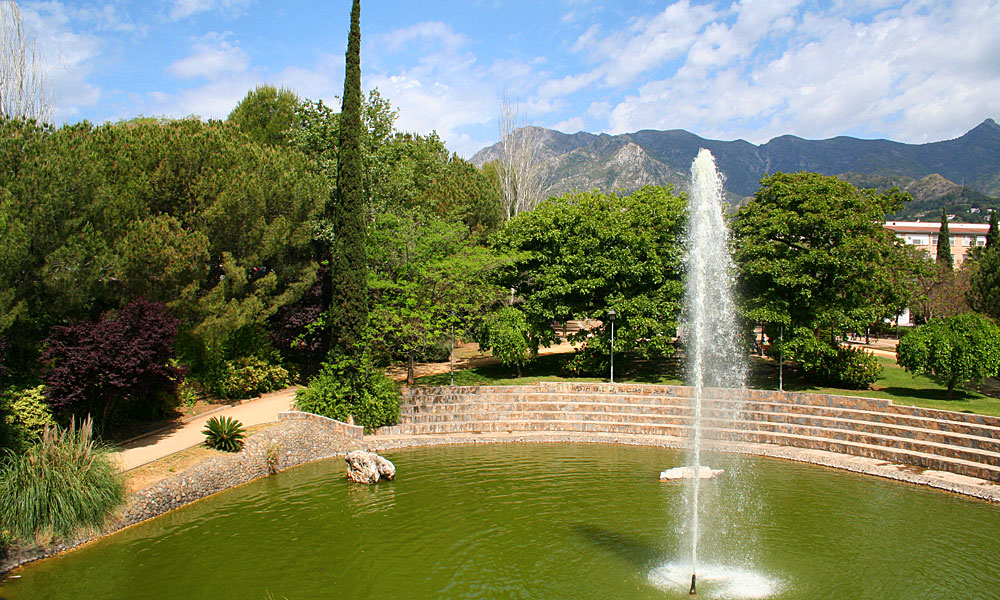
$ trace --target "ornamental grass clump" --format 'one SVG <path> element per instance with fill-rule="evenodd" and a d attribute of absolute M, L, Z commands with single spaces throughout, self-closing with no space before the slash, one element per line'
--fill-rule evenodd
<path fill-rule="evenodd" d="M 92 435 L 92 420 L 88 417 L 77 428 L 72 420 L 69 428 L 46 427 L 40 440 L 20 455 L 8 452 L 0 467 L 0 520 L 0 529 L 25 542 L 50 536 L 66 537 L 83 527 L 100 528 L 125 501 L 125 480 L 110 457 L 108 448 L 94 441 Z"/>
<path fill-rule="evenodd" d="M 206 428 L 202 433 L 206 435 L 205 443 L 208 447 L 227 452 L 237 452 L 243 449 L 245 429 L 240 421 L 226 416 L 222 417 L 212 417 L 206 424 Z"/>

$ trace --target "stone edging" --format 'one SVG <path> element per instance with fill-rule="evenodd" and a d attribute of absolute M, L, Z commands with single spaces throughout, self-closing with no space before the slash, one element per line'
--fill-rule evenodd
<path fill-rule="evenodd" d="M 343 422 L 323 416 L 301 411 L 283 411 L 278 413 L 279 421 L 307 421 L 313 424 L 319 425 L 337 434 L 360 440 L 364 437 L 364 428 L 353 424 Z"/>
<path fill-rule="evenodd" d="M 162 480 L 143 490 L 131 494 L 122 513 L 101 531 L 89 532 L 77 538 L 41 548 L 13 549 L 8 557 L 0 559 L 0 575 L 20 565 L 57 554 L 216 493 L 238 486 L 264 476 L 312 461 L 344 455 L 349 451 L 367 446 L 362 438 L 363 428 L 307 413 L 291 411 L 281 414 L 279 423 L 246 439 L 243 451 L 235 454 L 210 457 L 182 472 Z"/>
<path fill-rule="evenodd" d="M 779 445 L 743 442 L 710 443 L 712 450 L 775 458 L 801 462 L 938 489 L 1000 504 L 1000 484 L 969 477 L 953 476 L 949 473 L 915 470 L 905 465 L 900 465 L 876 459 L 821 450 Z M 575 432 L 513 432 L 505 434 L 478 434 L 458 433 L 437 435 L 401 436 L 370 436 L 365 439 L 372 451 L 379 451 L 439 445 L 506 443 L 593 443 L 650 446 L 685 449 L 686 440 L 661 436 Z"/>

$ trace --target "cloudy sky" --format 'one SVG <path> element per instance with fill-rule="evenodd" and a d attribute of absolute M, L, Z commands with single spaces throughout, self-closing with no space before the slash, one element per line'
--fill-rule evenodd
<path fill-rule="evenodd" d="M 1000 118 L 1000 0 L 752 0 L 715 2 L 630 0 L 362 0 L 362 64 L 364 89 L 378 88 L 400 111 L 399 128 L 424 133 L 435 129 L 453 150 L 467 156 L 498 139 L 496 116 L 504 93 L 522 105 L 530 123 L 562 130 L 620 133 L 646 129 L 685 129 L 705 137 L 762 143 L 785 132 L 812 139 L 844 135 L 919 143 L 956 137 L 988 118 Z M 139 115 L 225 117 L 246 92 L 262 82 L 286 86 L 305 98 L 331 100 L 342 92 L 350 0 L 68 0 L 19 3 L 26 28 L 33 34 L 53 89 L 56 122 L 121 120 Z"/>

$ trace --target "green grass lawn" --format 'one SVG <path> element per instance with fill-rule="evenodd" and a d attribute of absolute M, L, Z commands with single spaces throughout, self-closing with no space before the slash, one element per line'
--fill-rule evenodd
<path fill-rule="evenodd" d="M 973 391 L 956 389 L 952 399 L 946 398 L 946 387 L 930 377 L 913 375 L 905 371 L 891 359 L 878 357 L 884 371 L 871 390 L 854 390 L 816 386 L 804 381 L 791 369 L 784 369 L 784 390 L 888 399 L 900 405 L 1000 416 L 1000 399 Z M 536 362 L 523 370 L 522 377 L 516 378 L 512 370 L 499 364 L 484 366 L 455 372 L 455 385 L 527 385 L 543 381 L 600 382 L 608 379 L 597 377 L 575 377 L 564 374 L 561 366 L 571 355 L 542 355 Z M 617 365 L 616 380 L 620 382 L 682 385 L 683 381 L 679 361 L 668 360 L 651 363 L 630 360 L 626 365 Z M 755 358 L 751 360 L 751 370 L 747 385 L 760 389 L 778 389 L 778 366 L 772 361 Z M 418 385 L 449 385 L 450 375 L 446 373 L 418 378 Z"/>

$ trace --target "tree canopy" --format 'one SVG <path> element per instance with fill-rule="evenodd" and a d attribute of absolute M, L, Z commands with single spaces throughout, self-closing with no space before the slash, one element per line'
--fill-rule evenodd
<path fill-rule="evenodd" d="M 900 340 L 897 350 L 897 360 L 904 368 L 917 374 L 928 373 L 944 381 L 947 386 L 947 393 L 950 398 L 956 385 L 967 383 L 980 383 L 984 378 L 995 375 L 1000 369 L 1000 328 L 990 320 L 974 312 L 960 315 L 936 319 L 910 332 Z"/>
<path fill-rule="evenodd" d="M 893 315 L 906 306 L 914 290 L 906 281 L 911 281 L 926 268 L 917 255 L 905 251 L 893 233 L 883 227 L 884 215 L 896 211 L 907 197 L 895 189 L 881 195 L 873 190 L 861 190 L 834 177 L 804 172 L 793 174 L 778 173 L 764 178 L 754 198 L 737 213 L 733 226 L 735 260 L 739 267 L 739 283 L 744 299 L 743 314 L 752 321 L 776 323 L 805 328 L 809 331 L 859 329 Z"/>
<path fill-rule="evenodd" d="M 500 286 L 512 289 L 518 305 L 535 331 L 547 337 L 552 337 L 551 321 L 603 319 L 609 307 L 617 311 L 616 349 L 639 352 L 644 355 L 670 355 L 683 293 L 681 237 L 685 219 L 685 200 L 663 187 L 646 187 L 626 196 L 593 192 L 569 194 L 542 202 L 535 210 L 519 214 L 492 238 L 493 248 L 511 257 L 511 262 L 498 271 Z M 589 343 L 603 348 L 606 328 L 601 326 Z"/>
<path fill-rule="evenodd" d="M 0 121 L 0 220 L 9 234 L 0 251 L 0 333 L 10 344 L 12 357 L 20 369 L 30 368 L 32 356 L 49 326 L 84 319 L 96 321 L 105 311 L 121 308 L 139 296 L 162 302 L 182 320 L 181 335 L 199 355 L 219 347 L 229 334 L 249 324 L 264 322 L 279 307 L 296 299 L 315 279 L 316 265 L 311 252 L 311 220 L 318 217 L 324 198 L 325 181 L 305 156 L 291 149 L 259 145 L 228 124 L 192 120 L 160 121 L 146 119 L 94 127 L 87 123 L 53 129 L 17 120 Z"/>
<path fill-rule="evenodd" d="M 272 85 L 260 85 L 250 92 L 230 113 L 227 120 L 237 126 L 240 130 L 259 143 L 277 146 L 283 146 L 287 144 L 292 133 L 298 125 L 299 121 L 298 107 L 301 101 L 295 93 L 286 88 L 277 88 Z"/>

